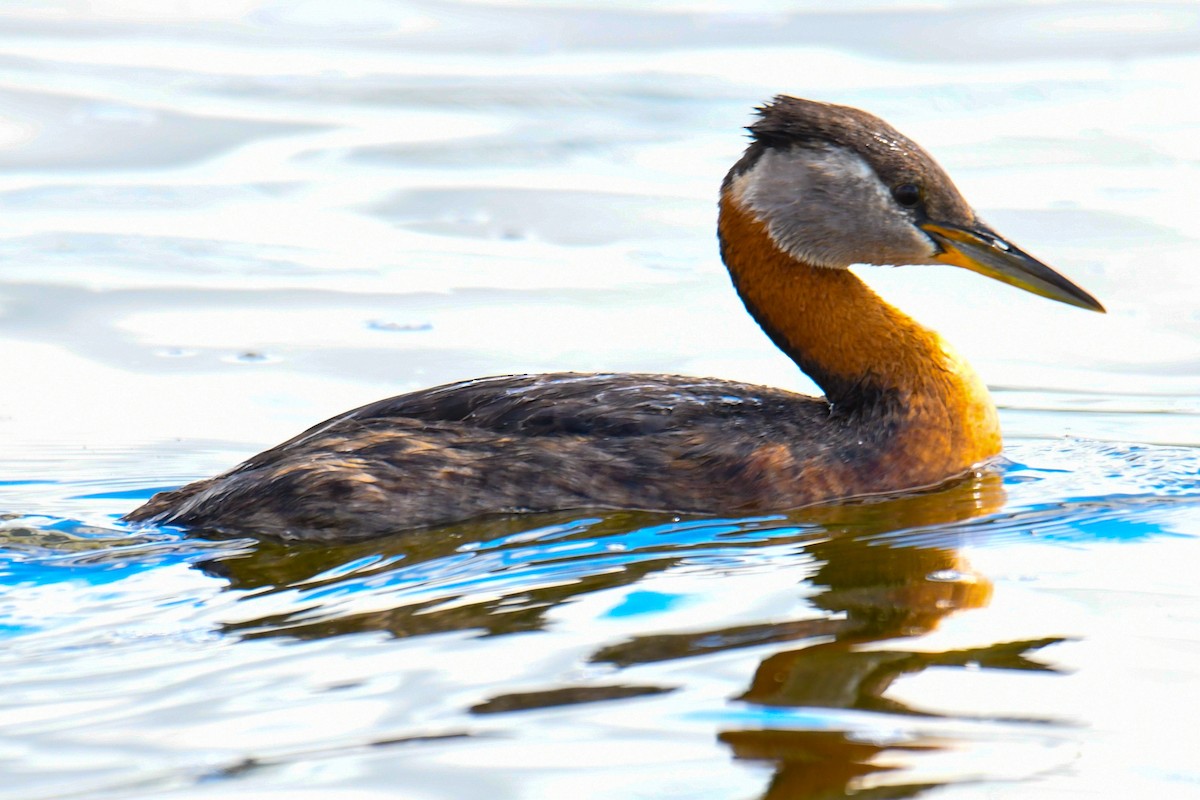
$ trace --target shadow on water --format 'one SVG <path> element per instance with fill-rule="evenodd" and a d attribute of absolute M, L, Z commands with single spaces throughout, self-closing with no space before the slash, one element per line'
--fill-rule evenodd
<path fill-rule="evenodd" d="M 502 517 L 398 535 L 390 539 L 331 547 L 261 542 L 249 550 L 200 562 L 197 566 L 253 599 L 282 592 L 300 592 L 293 610 L 226 624 L 225 633 L 248 639 L 275 637 L 310 639 L 379 631 L 398 638 L 472 629 L 489 636 L 545 629 L 549 611 L 592 592 L 635 584 L 684 562 L 733 563 L 766 548 L 786 548 L 790 559 L 811 563 L 806 607 L 798 618 L 767 623 L 635 636 L 596 647 L 589 661 L 618 670 L 756 646 L 788 644 L 763 658 L 736 702 L 750 709 L 837 709 L 925 718 L 938 716 L 887 697 L 895 679 L 931 668 L 1054 671 L 1030 657 L 1037 650 L 1062 639 L 1044 638 L 950 651 L 866 648 L 868 644 L 928 634 L 949 614 L 985 607 L 991 598 L 992 582 L 973 571 L 956 549 L 964 524 L 995 516 L 1005 504 L 1005 490 L 998 474 L 983 474 L 934 492 L 809 509 L 781 516 L 736 520 L 690 519 L 640 512 Z M 764 797 L 913 797 L 931 785 L 891 785 L 861 793 L 864 777 L 893 770 L 897 756 L 945 748 L 937 739 L 871 742 L 848 730 L 787 729 L 775 724 L 718 731 L 734 758 L 773 763 L 776 772 Z M 578 685 L 495 695 L 469 709 L 475 715 L 501 714 L 666 693 L 676 687 L 625 683 Z M 373 595 L 370 610 L 358 610 L 351 598 L 366 591 Z"/>

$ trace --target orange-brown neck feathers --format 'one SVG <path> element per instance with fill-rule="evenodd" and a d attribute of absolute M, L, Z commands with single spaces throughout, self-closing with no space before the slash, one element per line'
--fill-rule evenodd
<path fill-rule="evenodd" d="M 985 388 L 975 373 L 940 336 L 883 301 L 848 269 L 809 266 L 781 249 L 771 237 L 765 224 L 740 205 L 728 187 L 721 197 L 719 227 L 722 254 L 736 289 L 750 312 L 777 345 L 822 387 L 833 406 L 854 408 L 877 402 L 895 403 L 899 414 L 919 428 L 944 429 L 970 465 L 1000 452 L 1000 437 L 995 411 Z"/>

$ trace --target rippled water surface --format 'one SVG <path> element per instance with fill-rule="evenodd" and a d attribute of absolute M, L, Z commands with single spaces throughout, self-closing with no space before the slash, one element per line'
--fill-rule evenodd
<path fill-rule="evenodd" d="M 0 11 L 0 798 L 607 798 L 1200 797 L 1195 722 L 1200 716 L 1200 333 L 1198 257 L 1200 10 L 1194 3 L 551 2 L 9 2 Z M 751 107 L 780 91 L 862 106 L 882 115 L 933 151 L 996 229 L 1095 292 L 1111 313 L 1093 316 L 948 269 L 860 270 L 883 294 L 954 340 L 992 385 L 1008 436 L 1007 462 L 973 480 L 915 496 L 727 520 L 612 511 L 498 518 L 336 548 L 194 538 L 172 529 L 129 529 L 117 520 L 156 490 L 218 471 L 328 415 L 379 397 L 472 375 L 560 369 L 688 372 L 813 389 L 746 318 L 718 261 L 714 233 L 716 186 L 741 149 Z"/>

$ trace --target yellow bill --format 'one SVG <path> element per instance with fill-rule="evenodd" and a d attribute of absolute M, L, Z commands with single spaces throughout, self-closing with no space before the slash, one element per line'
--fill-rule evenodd
<path fill-rule="evenodd" d="M 1082 308 L 1103 313 L 1105 309 L 1094 297 L 1058 273 L 999 237 L 983 226 L 968 228 L 926 221 L 919 226 L 944 250 L 935 259 L 944 263 L 962 267 L 1041 296 Z"/>

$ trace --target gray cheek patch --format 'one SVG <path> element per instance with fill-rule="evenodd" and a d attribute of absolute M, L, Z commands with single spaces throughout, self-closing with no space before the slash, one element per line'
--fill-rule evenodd
<path fill-rule="evenodd" d="M 844 268 L 855 263 L 882 264 L 930 263 L 937 251 L 930 238 L 917 228 L 908 214 L 892 200 L 890 189 L 881 182 L 870 165 L 854 152 L 830 144 L 767 150 L 751 169 L 733 181 L 734 199 L 766 224 L 770 235 L 779 247 L 801 261 L 817 266 Z"/>

